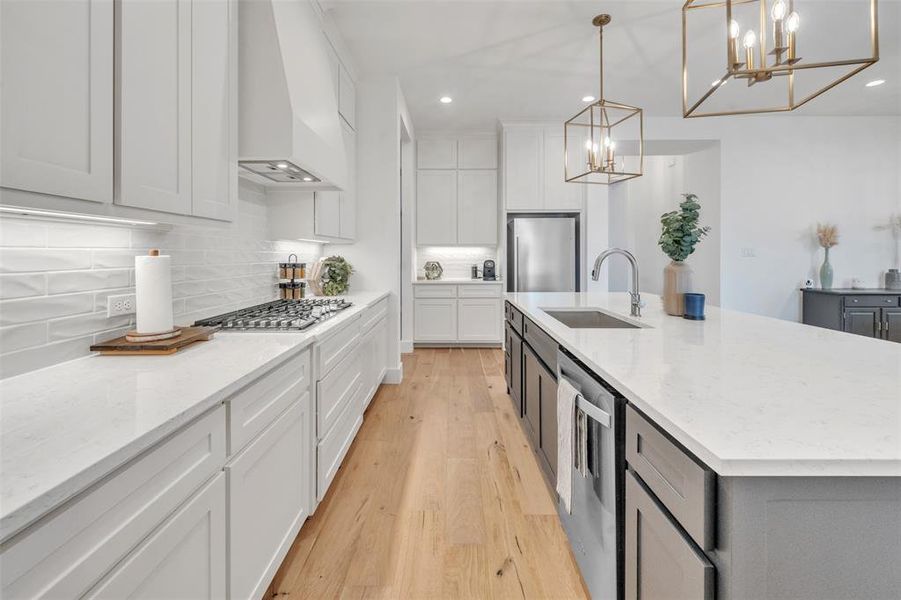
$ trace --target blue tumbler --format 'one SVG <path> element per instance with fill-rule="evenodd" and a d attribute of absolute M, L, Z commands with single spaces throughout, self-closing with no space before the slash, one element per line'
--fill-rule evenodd
<path fill-rule="evenodd" d="M 691 320 L 705 320 L 705 294 L 699 293 L 684 293 L 684 311 L 683 318 Z"/>

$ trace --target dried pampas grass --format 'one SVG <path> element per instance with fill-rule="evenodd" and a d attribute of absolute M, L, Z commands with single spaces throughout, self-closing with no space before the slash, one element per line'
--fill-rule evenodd
<path fill-rule="evenodd" d="M 836 225 L 818 223 L 817 226 L 816 233 L 819 245 L 824 248 L 830 248 L 838 244 L 839 236 L 838 230 Z"/>

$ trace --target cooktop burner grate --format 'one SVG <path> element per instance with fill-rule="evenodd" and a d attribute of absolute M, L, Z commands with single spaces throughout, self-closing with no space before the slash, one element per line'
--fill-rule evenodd
<path fill-rule="evenodd" d="M 252 330 L 301 331 L 329 318 L 352 305 L 349 301 L 339 298 L 310 298 L 299 300 L 278 300 L 253 306 L 212 317 L 196 321 L 194 326 L 218 326 L 225 330 L 247 331 Z"/>

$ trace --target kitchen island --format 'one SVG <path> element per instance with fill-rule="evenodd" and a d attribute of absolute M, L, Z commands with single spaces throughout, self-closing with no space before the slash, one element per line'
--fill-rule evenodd
<path fill-rule="evenodd" d="M 901 348 L 887 342 L 709 306 L 706 321 L 691 321 L 665 315 L 658 297 L 646 294 L 642 317 L 629 317 L 629 294 L 507 293 L 508 303 L 555 341 L 560 348 L 624 398 L 625 510 L 625 598 L 637 597 L 637 589 L 654 589 L 710 598 L 894 598 L 901 596 L 901 360 Z M 571 328 L 547 313 L 552 309 L 564 311 L 594 309 L 627 323 L 623 328 Z"/>

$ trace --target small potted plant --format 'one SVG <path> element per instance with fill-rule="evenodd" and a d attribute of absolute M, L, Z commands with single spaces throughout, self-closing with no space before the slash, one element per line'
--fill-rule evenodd
<path fill-rule="evenodd" d="M 684 293 L 691 290 L 691 267 L 684 262 L 695 250 L 697 244 L 710 230 L 710 226 L 698 226 L 700 206 L 696 194 L 683 194 L 684 199 L 679 206 L 679 210 L 665 213 L 661 217 L 662 231 L 658 244 L 671 261 L 664 269 L 664 286 L 663 297 L 664 309 L 667 314 L 675 316 L 682 316 L 684 312 Z"/>
<path fill-rule="evenodd" d="M 830 249 L 838 244 L 839 236 L 837 226 L 830 224 L 822 224 L 818 223 L 816 231 L 817 240 L 819 244 L 825 251 L 824 261 L 819 272 L 820 282 L 821 288 L 827 290 L 832 288 L 833 280 L 833 267 L 829 261 Z"/>
<path fill-rule="evenodd" d="M 349 288 L 349 277 L 353 272 L 353 266 L 340 256 L 331 256 L 319 260 L 314 269 L 310 283 L 317 295 L 334 296 L 346 293 Z"/>

